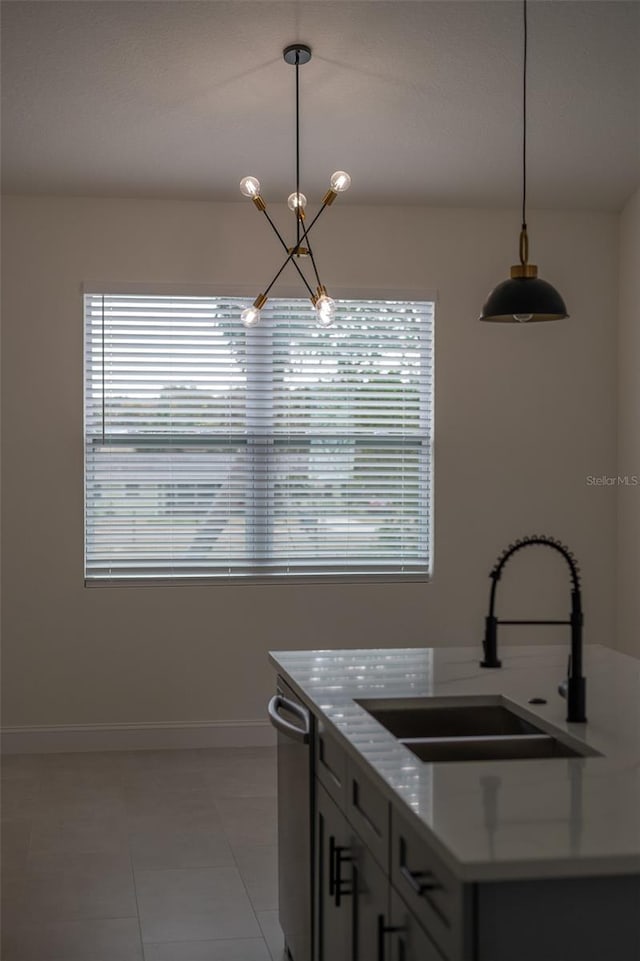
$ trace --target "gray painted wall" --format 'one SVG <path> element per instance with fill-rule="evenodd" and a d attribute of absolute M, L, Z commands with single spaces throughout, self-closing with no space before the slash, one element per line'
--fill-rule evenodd
<path fill-rule="evenodd" d="M 250 205 L 152 201 L 10 197 L 3 206 L 4 431 L 4 711 L 6 725 L 54 725 L 262 718 L 273 679 L 266 660 L 268 649 L 480 644 L 492 563 L 505 544 L 525 533 L 549 533 L 569 543 L 584 571 L 585 640 L 614 645 L 616 490 L 589 485 L 587 477 L 615 474 L 616 466 L 616 312 L 618 281 L 618 216 L 602 213 L 533 211 L 529 221 L 533 262 L 564 294 L 572 317 L 563 323 L 535 325 L 481 325 L 475 319 L 490 288 L 505 277 L 517 256 L 517 212 L 403 207 L 334 207 L 317 231 L 316 251 L 325 277 L 334 286 L 436 293 L 435 573 L 431 583 L 85 588 L 83 584 L 82 283 L 141 283 L 156 291 L 161 284 L 243 286 L 251 300 L 271 277 L 280 257 L 274 240 Z M 533 549 L 514 561 L 501 586 L 501 613 L 517 616 L 568 614 L 568 582 L 559 558 Z M 533 637 L 515 629 L 502 633 L 505 641 L 559 642 L 564 629 L 540 629 Z"/>

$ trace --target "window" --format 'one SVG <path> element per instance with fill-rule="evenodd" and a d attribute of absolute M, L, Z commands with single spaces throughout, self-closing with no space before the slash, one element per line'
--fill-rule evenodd
<path fill-rule="evenodd" d="M 432 302 L 339 300 L 336 325 L 325 331 L 317 327 L 308 300 L 276 299 L 267 302 L 260 325 L 247 331 L 238 318 L 247 298 L 85 295 L 85 575 L 88 582 L 103 579 L 176 579 L 350 575 L 423 578 L 430 573 L 433 306 Z"/>

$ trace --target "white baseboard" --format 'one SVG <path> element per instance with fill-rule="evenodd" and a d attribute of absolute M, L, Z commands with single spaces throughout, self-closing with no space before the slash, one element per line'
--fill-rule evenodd
<path fill-rule="evenodd" d="M 276 734 L 268 721 L 254 720 L 234 721 L 186 722 L 176 723 L 156 722 L 89 725 L 37 726 L 8 727 L 2 729 L 2 754 L 75 752 L 127 750 L 148 750 L 215 747 L 259 747 L 276 745 Z"/>

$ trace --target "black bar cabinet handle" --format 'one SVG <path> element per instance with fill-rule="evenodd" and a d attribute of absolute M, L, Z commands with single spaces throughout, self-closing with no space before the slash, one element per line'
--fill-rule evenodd
<path fill-rule="evenodd" d="M 434 878 L 432 873 L 427 871 L 423 872 L 413 872 L 405 865 L 400 866 L 400 872 L 402 876 L 412 889 L 416 895 L 421 897 L 426 892 L 432 890 L 436 890 L 442 886 L 432 878 Z M 431 880 L 421 880 L 422 877 Z"/>
<path fill-rule="evenodd" d="M 335 860 L 336 850 L 335 839 L 332 834 L 329 839 L 329 896 L 335 898 Z"/>
<path fill-rule="evenodd" d="M 334 902 L 336 907 L 340 907 L 342 897 L 346 895 L 351 895 L 353 892 L 352 888 L 344 887 L 350 883 L 342 879 L 341 872 L 342 864 L 346 862 L 351 862 L 353 859 L 351 855 L 345 852 L 349 851 L 348 847 L 336 845 L 334 849 L 335 879 L 335 885 Z"/>
<path fill-rule="evenodd" d="M 377 915 L 377 961 L 385 961 L 385 935 L 389 933 L 401 932 L 402 928 L 397 926 L 389 926 L 385 925 L 385 919 L 384 915 Z"/>
<path fill-rule="evenodd" d="M 385 936 L 386 930 L 384 922 L 384 915 L 378 915 L 377 920 L 377 961 L 385 961 Z"/>
<path fill-rule="evenodd" d="M 429 871 L 411 871 L 406 862 L 407 845 L 404 837 L 401 837 L 399 857 L 400 863 L 400 874 L 417 896 L 422 897 L 427 891 L 441 889 L 442 885 L 436 881 L 433 872 Z"/>

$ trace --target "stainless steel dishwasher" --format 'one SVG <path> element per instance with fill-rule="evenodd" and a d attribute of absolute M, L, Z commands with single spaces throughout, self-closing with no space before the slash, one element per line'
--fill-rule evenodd
<path fill-rule="evenodd" d="M 282 679 L 278 677 L 276 695 L 269 701 L 268 712 L 271 723 L 277 729 L 278 811 L 279 918 L 288 952 L 293 961 L 311 961 L 313 940 L 312 924 L 313 862 L 313 716 Z"/>

